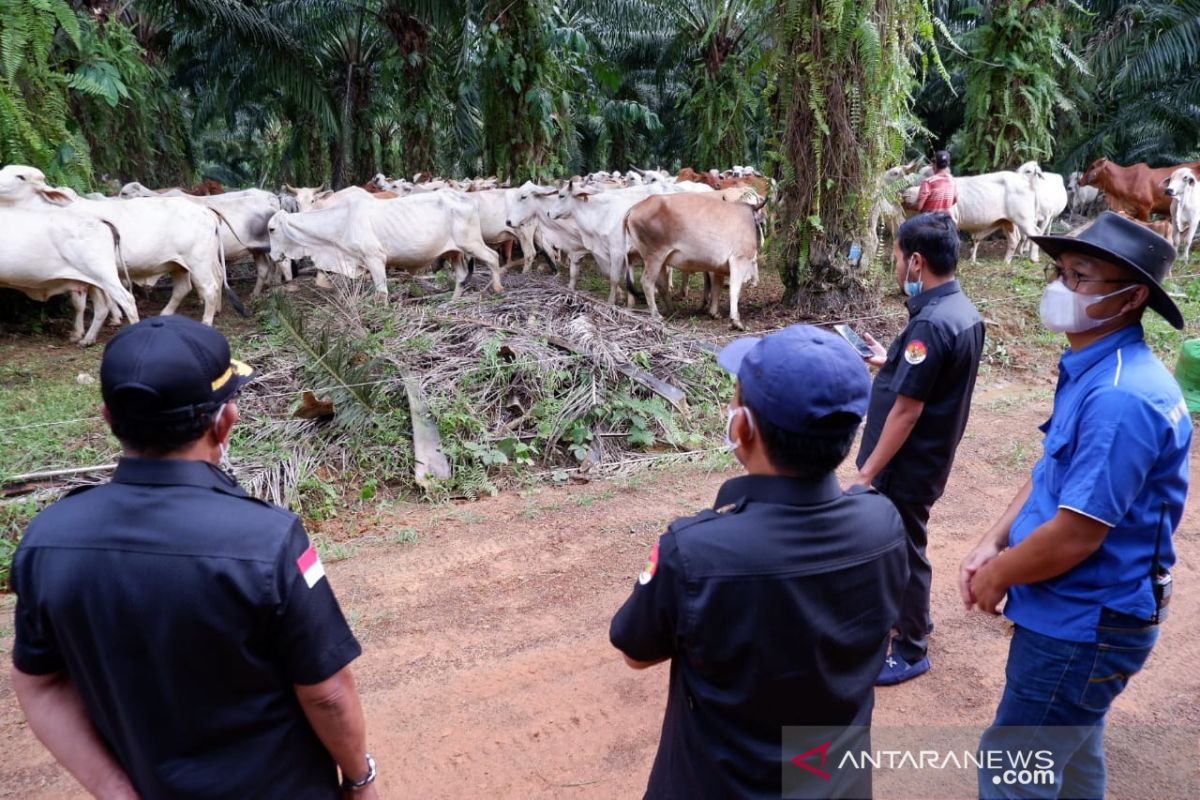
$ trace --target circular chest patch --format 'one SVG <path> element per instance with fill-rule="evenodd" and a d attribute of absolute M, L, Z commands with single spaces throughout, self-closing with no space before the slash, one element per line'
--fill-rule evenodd
<path fill-rule="evenodd" d="M 644 569 L 639 576 L 639 584 L 644 585 L 649 583 L 655 575 L 657 568 L 659 549 L 659 544 L 656 542 Z"/>
<path fill-rule="evenodd" d="M 925 344 L 917 339 L 908 344 L 905 350 L 905 360 L 912 365 L 919 365 L 927 358 L 927 348 Z"/>

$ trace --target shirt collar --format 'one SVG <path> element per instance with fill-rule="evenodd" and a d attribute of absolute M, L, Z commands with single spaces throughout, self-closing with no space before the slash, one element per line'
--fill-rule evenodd
<path fill-rule="evenodd" d="M 1141 324 L 1137 323 L 1117 330 L 1105 336 L 1078 352 L 1068 349 L 1060 360 L 1060 372 L 1070 378 L 1077 378 L 1118 349 L 1144 340 L 1144 331 Z"/>
<path fill-rule="evenodd" d="M 745 475 L 726 481 L 719 490 L 713 509 L 719 509 L 732 504 L 738 504 L 749 501 L 789 505 L 814 505 L 831 501 L 842 496 L 843 492 L 835 474 L 831 473 L 815 480 L 804 480 L 787 476 Z"/>
<path fill-rule="evenodd" d="M 960 286 L 956 278 L 945 283 L 921 293 L 915 297 L 907 298 L 906 305 L 912 318 L 927 305 L 935 299 L 959 292 Z"/>
<path fill-rule="evenodd" d="M 177 459 L 155 459 L 132 457 L 121 457 L 113 477 L 113 482 L 128 484 L 151 485 L 183 485 L 212 489 L 229 494 L 245 496 L 244 492 L 233 477 L 217 467 L 205 461 Z"/>

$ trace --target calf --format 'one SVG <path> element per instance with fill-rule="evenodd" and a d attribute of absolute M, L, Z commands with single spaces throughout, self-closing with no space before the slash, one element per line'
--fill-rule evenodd
<path fill-rule="evenodd" d="M 1187 167 L 1181 167 L 1173 172 L 1164 183 L 1165 192 L 1171 199 L 1170 216 L 1172 231 L 1170 237 L 1184 262 L 1189 259 L 1191 243 L 1200 225 L 1200 190 L 1197 186 L 1197 170 Z"/>

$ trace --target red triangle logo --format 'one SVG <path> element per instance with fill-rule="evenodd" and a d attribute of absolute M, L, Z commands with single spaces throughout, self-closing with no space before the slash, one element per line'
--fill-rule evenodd
<path fill-rule="evenodd" d="M 820 766 L 824 766 L 828 757 L 828 751 L 832 743 L 828 741 L 805 752 L 791 759 L 792 763 L 826 780 L 831 780 L 831 775 L 823 770 L 816 767 L 805 762 L 805 760 L 814 755 L 820 754 Z"/>

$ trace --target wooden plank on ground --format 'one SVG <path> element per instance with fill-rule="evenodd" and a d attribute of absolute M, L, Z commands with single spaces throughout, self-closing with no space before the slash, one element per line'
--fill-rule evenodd
<path fill-rule="evenodd" d="M 412 426 L 415 463 L 414 478 L 418 485 L 428 490 L 430 484 L 430 476 L 439 480 L 448 480 L 451 476 L 451 468 L 442 448 L 437 425 L 429 413 L 428 404 L 415 377 L 405 374 L 403 381 L 409 404 Z"/>

